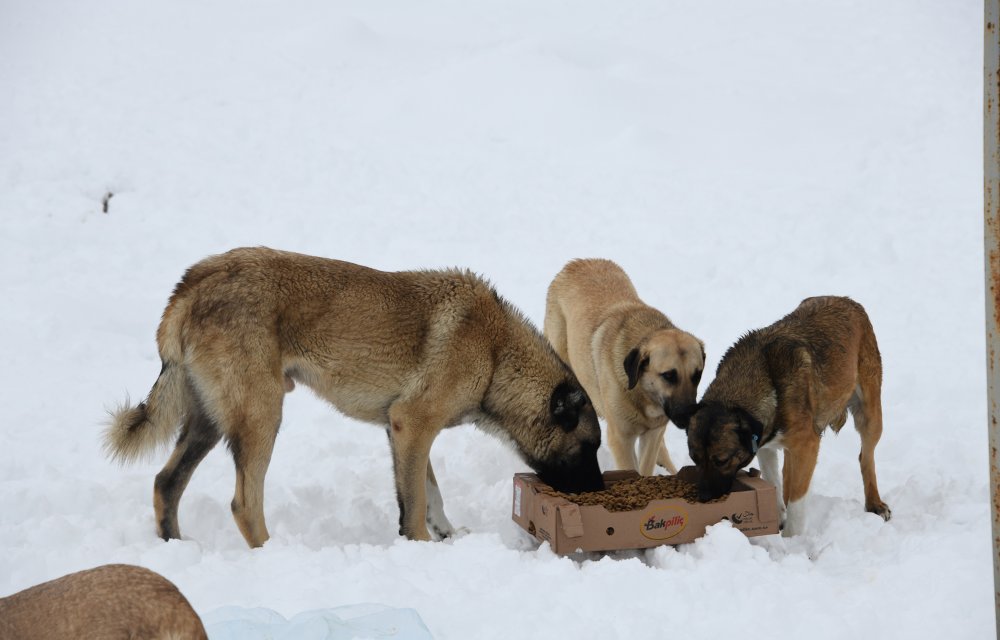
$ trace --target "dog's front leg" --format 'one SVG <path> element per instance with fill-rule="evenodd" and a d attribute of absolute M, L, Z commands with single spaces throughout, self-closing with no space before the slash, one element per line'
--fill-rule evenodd
<path fill-rule="evenodd" d="M 765 446 L 758 450 L 757 455 L 761 468 L 762 476 L 764 480 L 775 485 L 776 491 L 777 504 L 781 526 L 784 527 L 786 520 L 786 510 L 783 493 L 781 471 L 778 460 L 778 451 L 770 446 Z"/>
<path fill-rule="evenodd" d="M 811 428 L 807 431 L 799 429 L 801 436 L 795 448 L 786 447 L 785 451 L 783 472 L 784 490 L 787 506 L 786 522 L 782 534 L 787 537 L 798 535 L 804 531 L 805 521 L 804 499 L 808 491 L 812 476 L 818 457 L 820 439 Z"/>
<path fill-rule="evenodd" d="M 426 523 L 430 532 L 439 539 L 443 539 L 453 536 L 456 530 L 446 516 L 443 507 L 443 501 L 432 466 L 428 459 L 426 483 L 427 509 L 426 516 Z"/>
<path fill-rule="evenodd" d="M 427 527 L 428 505 L 427 487 L 429 483 L 429 451 L 439 428 L 418 412 L 395 405 L 389 411 L 390 422 L 389 435 L 392 452 L 395 482 L 400 513 L 399 534 L 414 540 L 432 540 Z M 441 494 L 437 493 L 438 501 Z"/>

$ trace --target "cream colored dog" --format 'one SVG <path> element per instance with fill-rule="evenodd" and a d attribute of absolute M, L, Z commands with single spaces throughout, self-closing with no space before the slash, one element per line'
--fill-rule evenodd
<path fill-rule="evenodd" d="M 664 314 L 642 302 L 626 273 L 614 262 L 602 259 L 571 260 L 554 279 L 548 290 L 544 332 L 559 355 L 569 364 L 592 401 L 599 415 L 606 419 L 609 445 L 619 468 L 636 470 L 643 475 L 651 475 L 657 462 L 672 474 L 676 471 L 662 439 L 670 419 L 684 428 L 694 410 L 698 385 L 704 368 L 705 355 L 702 340 L 674 326 Z M 636 439 L 639 443 L 638 460 L 636 454 Z"/>

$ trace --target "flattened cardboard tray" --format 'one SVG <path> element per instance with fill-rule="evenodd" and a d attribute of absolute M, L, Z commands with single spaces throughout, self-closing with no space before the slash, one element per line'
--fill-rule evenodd
<path fill-rule="evenodd" d="M 704 535 L 707 527 L 727 519 L 748 537 L 779 533 L 779 523 L 775 487 L 762 479 L 755 468 L 737 475 L 732 492 L 723 500 L 711 503 L 690 503 L 681 498 L 654 500 L 643 508 L 629 511 L 609 511 L 598 505 L 579 505 L 567 499 L 546 494 L 541 490 L 552 490 L 533 473 L 519 473 L 514 476 L 512 519 L 539 540 L 549 542 L 554 552 L 562 555 L 582 551 L 604 551 L 647 548 L 665 544 L 688 543 Z M 609 485 L 639 475 L 633 471 L 610 471 L 604 473 L 605 484 Z M 697 468 L 689 466 L 678 471 L 678 475 L 691 482 L 696 481 Z"/>

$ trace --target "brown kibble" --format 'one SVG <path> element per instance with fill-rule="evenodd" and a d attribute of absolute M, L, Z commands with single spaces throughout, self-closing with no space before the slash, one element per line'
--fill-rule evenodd
<path fill-rule="evenodd" d="M 640 476 L 611 483 L 605 490 L 601 491 L 576 494 L 569 494 L 543 489 L 542 492 L 552 496 L 561 497 L 581 506 L 597 505 L 602 506 L 609 511 L 627 511 L 641 509 L 654 500 L 681 498 L 690 503 L 698 503 L 698 491 L 695 484 L 687 482 L 676 476 Z M 726 499 L 727 494 L 707 502 L 718 502 Z"/>

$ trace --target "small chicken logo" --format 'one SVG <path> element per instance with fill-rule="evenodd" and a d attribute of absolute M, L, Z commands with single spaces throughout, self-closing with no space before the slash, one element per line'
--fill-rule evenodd
<path fill-rule="evenodd" d="M 733 525 L 739 525 L 745 522 L 749 523 L 753 521 L 754 515 L 752 511 L 745 511 L 741 513 L 734 513 L 730 515 L 727 519 L 731 521 Z"/>

